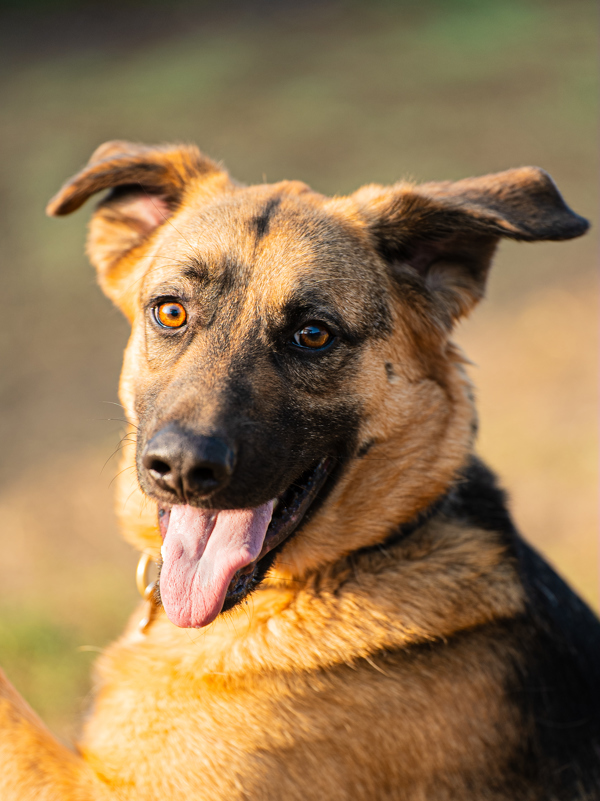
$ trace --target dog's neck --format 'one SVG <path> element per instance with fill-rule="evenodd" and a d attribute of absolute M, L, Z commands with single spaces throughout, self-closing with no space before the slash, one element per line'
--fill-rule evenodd
<path fill-rule="evenodd" d="M 450 488 L 408 522 L 402 524 L 383 541 L 357 550 L 351 556 L 360 557 L 371 552 L 385 552 L 406 540 L 431 520 L 442 518 L 450 522 L 472 526 L 496 532 L 502 532 L 509 540 L 514 535 L 514 527 L 506 506 L 505 494 L 497 485 L 494 475 L 478 457 L 471 454 Z"/>
<path fill-rule="evenodd" d="M 239 671 L 265 670 L 266 660 L 272 668 L 317 669 L 363 658 L 375 658 L 377 654 L 451 638 L 461 632 L 523 612 L 525 594 L 517 575 L 513 553 L 515 532 L 506 508 L 503 492 L 496 486 L 493 475 L 477 458 L 470 458 L 451 488 L 413 520 L 400 527 L 385 542 L 357 550 L 295 582 L 272 573 L 244 606 L 223 614 L 194 641 L 193 654 L 189 649 L 189 633 L 171 625 L 162 611 L 157 613 L 150 636 L 166 643 L 174 660 L 181 659 L 198 674 L 226 675 Z M 262 654 L 254 665 L 255 654 Z"/>

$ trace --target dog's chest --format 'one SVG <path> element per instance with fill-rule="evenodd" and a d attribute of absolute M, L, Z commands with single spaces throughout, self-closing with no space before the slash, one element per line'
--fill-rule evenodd
<path fill-rule="evenodd" d="M 190 669 L 189 653 L 182 659 L 180 631 L 169 649 L 162 629 L 153 644 L 152 634 L 137 647 L 123 640 L 112 649 L 101 668 L 105 678 L 83 738 L 84 754 L 125 798 L 188 798 L 196 794 L 204 799 L 340 799 L 387 799 L 446 798 L 448 793 L 460 792 L 460 798 L 475 798 L 491 783 L 500 783 L 499 764 L 516 739 L 516 712 L 507 705 L 502 688 L 507 680 L 505 663 L 493 654 L 485 632 L 466 634 L 453 643 L 425 646 L 314 670 L 252 669 L 229 674 Z M 189 634 L 187 647 L 198 651 L 197 667 L 212 643 Z"/>

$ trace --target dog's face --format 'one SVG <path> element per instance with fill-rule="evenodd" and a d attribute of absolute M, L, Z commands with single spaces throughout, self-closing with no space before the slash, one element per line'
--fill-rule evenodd
<path fill-rule="evenodd" d="M 391 329 L 388 279 L 364 238 L 364 233 L 296 185 L 239 189 L 198 205 L 190 203 L 164 227 L 140 286 L 136 318 L 123 381 L 138 430 L 138 474 L 143 491 L 165 504 L 187 503 L 210 509 L 253 508 L 282 495 L 298 477 L 327 458 L 344 459 L 355 453 L 362 414 L 361 381 L 365 362 L 374 358 L 374 347 Z M 152 466 L 152 454 L 179 448 L 189 462 L 175 469 L 177 476 L 161 476 Z"/>
<path fill-rule="evenodd" d="M 154 149 L 113 142 L 97 151 L 87 168 L 64 187 L 51 205 L 51 213 L 69 213 L 97 190 L 112 188 L 92 222 L 89 250 L 104 289 L 132 320 L 132 331 L 122 375 L 121 394 L 128 417 L 137 430 L 136 463 L 139 486 L 157 505 L 162 547 L 161 595 L 170 619 L 182 626 L 202 626 L 247 595 L 281 554 L 274 568 L 296 575 L 357 548 L 376 543 L 442 493 L 464 461 L 473 441 L 474 412 L 458 355 L 447 339 L 452 323 L 481 297 L 494 248 L 500 235 L 521 239 L 567 238 L 584 232 L 586 224 L 566 207 L 546 174 L 530 168 L 452 184 L 366 188 L 347 198 L 328 199 L 295 182 L 241 188 L 194 148 Z"/>

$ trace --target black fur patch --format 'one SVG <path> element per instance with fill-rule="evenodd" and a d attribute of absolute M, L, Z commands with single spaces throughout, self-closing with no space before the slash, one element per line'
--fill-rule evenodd
<path fill-rule="evenodd" d="M 515 534 L 515 549 L 528 604 L 527 624 L 521 642 L 523 658 L 517 667 L 518 677 L 516 685 L 508 688 L 509 695 L 519 704 L 526 727 L 533 731 L 530 739 L 524 743 L 520 757 L 524 767 L 538 766 L 535 781 L 549 797 L 562 801 L 584 798 L 600 799 L 600 623 L 593 613 L 535 551 Z"/>
<path fill-rule="evenodd" d="M 256 237 L 257 241 L 263 238 L 268 233 L 270 222 L 273 212 L 277 209 L 281 202 L 280 198 L 272 198 L 267 201 L 261 213 L 250 219 L 250 227 Z"/>
<path fill-rule="evenodd" d="M 452 490 L 448 494 L 443 512 L 446 516 L 472 526 L 501 533 L 509 543 L 517 532 L 508 511 L 506 493 L 498 485 L 495 475 L 481 460 L 473 456 L 460 474 Z"/>
<path fill-rule="evenodd" d="M 193 281 L 200 284 L 205 284 L 209 279 L 209 275 L 210 275 L 208 266 L 198 259 L 196 258 L 191 258 L 189 264 L 184 267 L 182 274 L 183 278 Z"/>
<path fill-rule="evenodd" d="M 364 457 L 372 448 L 376 443 L 376 439 L 371 439 L 360 445 L 358 450 L 356 454 L 358 458 Z"/>

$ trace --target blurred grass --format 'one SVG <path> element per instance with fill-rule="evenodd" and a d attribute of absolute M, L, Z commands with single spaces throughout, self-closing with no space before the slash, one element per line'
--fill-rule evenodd
<path fill-rule="evenodd" d="M 43 217 L 44 203 L 105 138 L 194 141 L 246 182 L 299 177 L 325 193 L 348 192 L 369 181 L 451 179 L 532 163 L 549 170 L 576 211 L 596 220 L 596 11 L 588 0 L 389 2 L 368 3 L 205 3 L 90 5 L 40 3 L 12 8 L 0 30 L 0 126 L 4 153 L 0 165 L 0 236 L 4 309 L 0 342 L 0 432 L 4 457 L 0 466 L 0 534 L 4 558 L 0 564 L 0 663 L 32 704 L 59 733 L 68 737 L 85 702 L 91 653 L 79 646 L 100 647 L 117 633 L 134 604 L 133 554 L 118 540 L 112 516 L 109 484 L 116 467 L 101 468 L 118 442 L 120 409 L 103 402 L 114 401 L 126 325 L 100 294 L 83 254 L 86 212 L 57 222 Z M 475 362 L 481 417 L 480 450 L 508 485 L 519 525 L 592 603 L 597 604 L 597 465 L 596 390 L 597 322 L 594 236 L 571 243 L 502 247 L 492 275 L 488 300 L 460 330 L 459 339 Z"/>
<path fill-rule="evenodd" d="M 3 661 L 9 668 L 9 673 L 29 702 L 45 720 L 50 720 L 53 726 L 60 731 L 64 738 L 75 734 L 72 717 L 73 712 L 83 712 L 84 701 L 88 688 L 88 674 L 92 666 L 95 650 L 85 651 L 79 646 L 80 632 L 52 619 L 39 608 L 31 610 L 21 607 L 16 610 L 0 608 L 0 652 Z"/>

